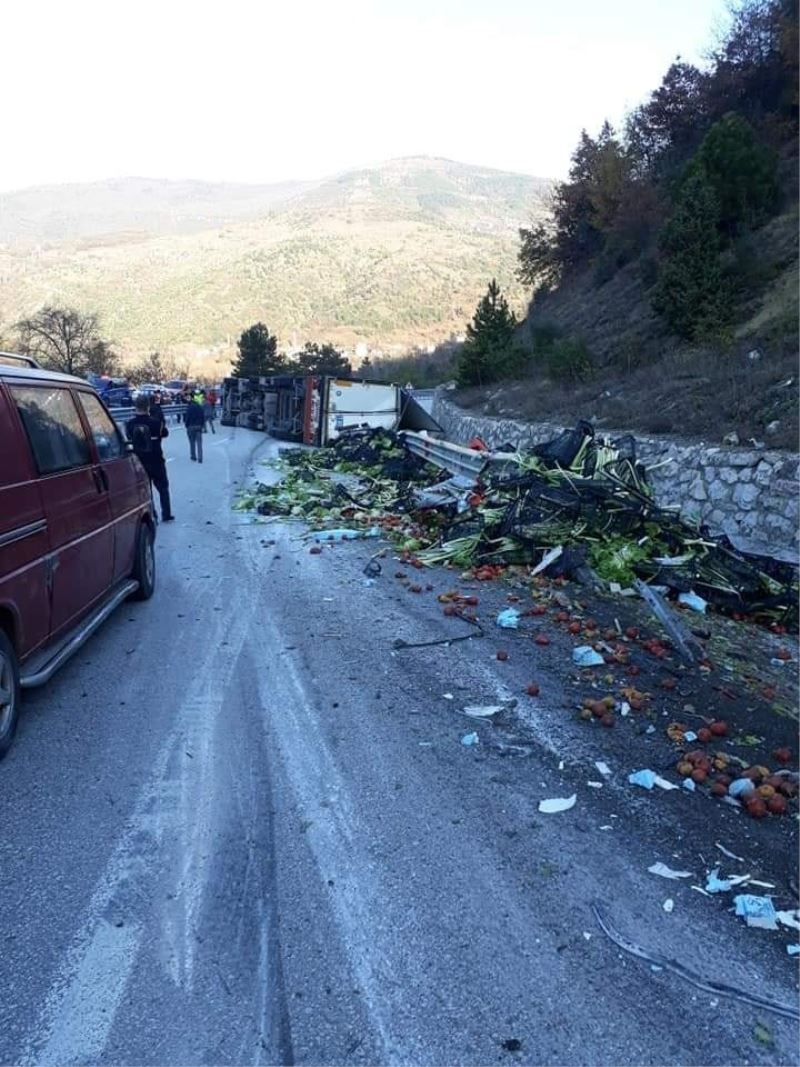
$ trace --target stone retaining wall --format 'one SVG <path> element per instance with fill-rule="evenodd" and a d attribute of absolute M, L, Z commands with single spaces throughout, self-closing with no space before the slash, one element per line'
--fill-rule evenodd
<path fill-rule="evenodd" d="M 678 442 L 663 438 L 637 436 L 637 454 L 648 468 L 659 464 L 649 475 L 656 499 L 662 505 L 679 505 L 684 518 L 703 521 L 714 534 L 726 533 L 738 542 L 779 555 L 796 558 L 800 541 L 800 457 L 795 453 Z M 441 425 L 448 440 L 465 445 L 474 436 L 481 436 L 491 448 L 508 442 L 524 448 L 551 439 L 564 428 L 561 424 L 531 423 L 469 414 L 437 391 L 433 406 L 433 416 Z M 620 436 L 624 431 L 603 430 L 602 435 L 609 437 Z"/>

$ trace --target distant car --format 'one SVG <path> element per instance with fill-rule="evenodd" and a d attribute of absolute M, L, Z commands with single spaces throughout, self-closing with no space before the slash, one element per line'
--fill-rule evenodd
<path fill-rule="evenodd" d="M 0 758 L 9 750 L 18 723 L 21 688 L 43 685 L 125 598 L 149 599 L 155 589 L 154 516 L 149 480 L 95 390 L 86 381 L 41 369 L 30 359 L 0 352 Z"/>
<path fill-rule="evenodd" d="M 111 387 L 100 394 L 105 404 L 110 407 L 132 407 L 134 402 L 134 398 L 131 390 L 127 387 Z"/>
<path fill-rule="evenodd" d="M 90 374 L 87 379 L 103 400 L 110 407 L 129 407 L 133 405 L 134 399 L 127 380 L 123 378 L 112 378 Z"/>

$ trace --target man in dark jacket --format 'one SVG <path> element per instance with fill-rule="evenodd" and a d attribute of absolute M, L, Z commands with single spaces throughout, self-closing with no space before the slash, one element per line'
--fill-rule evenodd
<path fill-rule="evenodd" d="M 126 433 L 133 446 L 134 452 L 142 464 L 151 482 L 158 491 L 160 500 L 162 521 L 166 522 L 174 520 L 171 508 L 168 479 L 161 441 L 169 432 L 163 419 L 154 418 L 149 414 L 150 402 L 148 396 L 140 395 L 135 402 L 136 415 L 126 423 Z"/>
<path fill-rule="evenodd" d="M 191 461 L 203 462 L 203 446 L 202 437 L 205 420 L 203 408 L 193 397 L 185 408 L 184 419 L 190 446 Z"/>
<path fill-rule="evenodd" d="M 158 420 L 163 426 L 166 422 L 162 407 L 162 395 L 160 391 L 155 391 L 150 398 L 150 402 L 149 413 L 151 417 Z"/>

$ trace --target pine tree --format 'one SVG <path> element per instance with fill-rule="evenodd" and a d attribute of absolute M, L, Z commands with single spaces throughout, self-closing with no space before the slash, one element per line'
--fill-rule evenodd
<path fill-rule="evenodd" d="M 352 366 L 343 354 L 330 343 L 320 345 L 315 342 L 307 342 L 297 358 L 297 363 L 303 374 L 310 374 L 347 377 L 352 373 Z"/>
<path fill-rule="evenodd" d="M 514 345 L 514 337 L 517 321 L 494 278 L 478 306 L 472 321 L 466 328 L 466 339 L 459 356 L 457 374 L 460 385 L 482 385 L 497 379 L 512 371 L 519 354 Z"/>
<path fill-rule="evenodd" d="M 776 178 L 777 158 L 773 152 L 759 142 L 752 126 L 740 115 L 729 113 L 713 126 L 704 139 L 692 164 L 692 170 L 702 167 L 717 197 L 720 214 L 720 224 L 724 233 L 732 237 L 743 228 L 755 225 L 763 221 L 775 206 L 777 199 L 777 185 Z"/>
<path fill-rule="evenodd" d="M 702 169 L 698 169 L 684 184 L 673 213 L 665 226 L 660 239 L 662 258 L 658 278 L 653 295 L 653 305 L 678 335 L 691 340 L 701 340 L 717 335 L 729 320 L 731 292 L 720 265 L 721 238 L 719 228 L 719 205 L 713 189 Z"/>
<path fill-rule="evenodd" d="M 286 369 L 286 358 L 277 352 L 277 337 L 270 334 L 264 323 L 258 322 L 243 332 L 237 344 L 239 355 L 232 369 L 231 376 L 242 378 L 256 378 L 278 374 Z"/>

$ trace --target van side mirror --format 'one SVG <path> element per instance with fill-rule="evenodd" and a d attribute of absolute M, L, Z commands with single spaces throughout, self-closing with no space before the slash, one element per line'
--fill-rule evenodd
<path fill-rule="evenodd" d="M 124 449 L 125 453 L 129 454 L 133 454 L 134 450 L 133 445 L 130 441 L 124 441 Z"/>

